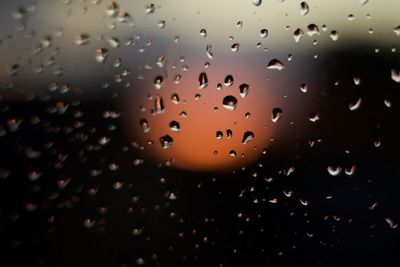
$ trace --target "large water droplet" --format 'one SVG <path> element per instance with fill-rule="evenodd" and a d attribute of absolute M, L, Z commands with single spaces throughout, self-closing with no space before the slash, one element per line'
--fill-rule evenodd
<path fill-rule="evenodd" d="M 248 95 L 249 91 L 249 85 L 244 83 L 240 85 L 239 88 L 240 96 L 244 98 L 245 97 Z"/>
<path fill-rule="evenodd" d="M 242 143 L 245 144 L 246 144 L 253 140 L 255 136 L 253 132 L 251 131 L 247 131 L 243 134 Z"/>
<path fill-rule="evenodd" d="M 300 14 L 303 16 L 307 15 L 309 12 L 309 7 L 307 3 L 303 1 L 303 2 L 300 3 Z"/>
<path fill-rule="evenodd" d="M 267 68 L 272 70 L 276 70 L 280 71 L 284 69 L 284 65 L 280 60 L 276 59 L 272 59 L 268 64 Z"/>
<path fill-rule="evenodd" d="M 226 96 L 225 96 L 223 100 L 223 107 L 225 107 L 227 109 L 232 111 L 236 109 L 237 105 L 237 100 L 234 96 L 230 95 Z"/>
<path fill-rule="evenodd" d="M 203 89 L 207 87 L 208 83 L 208 81 L 207 74 L 205 72 L 201 72 L 203 73 L 200 73 L 199 78 L 199 89 Z"/>

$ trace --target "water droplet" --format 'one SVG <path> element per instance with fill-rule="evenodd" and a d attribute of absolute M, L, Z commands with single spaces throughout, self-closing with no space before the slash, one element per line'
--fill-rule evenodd
<path fill-rule="evenodd" d="M 113 38 L 109 38 L 108 41 L 109 45 L 113 48 L 118 48 L 120 45 L 120 40 L 118 38 L 112 37 Z"/>
<path fill-rule="evenodd" d="M 319 120 L 320 118 L 318 113 L 317 112 L 314 112 L 310 113 L 308 117 L 309 121 L 314 122 L 320 121 Z"/>
<path fill-rule="evenodd" d="M 207 32 L 206 29 L 201 29 L 200 32 L 200 36 L 204 38 L 208 37 L 207 36 Z"/>
<path fill-rule="evenodd" d="M 162 148 L 166 149 L 170 147 L 173 143 L 173 141 L 172 137 L 168 135 L 165 135 L 161 137 L 160 136 L 159 140 Z"/>
<path fill-rule="evenodd" d="M 396 27 L 393 29 L 393 32 L 398 36 L 400 36 L 400 25 Z"/>
<path fill-rule="evenodd" d="M 119 5 L 114 1 L 109 1 L 108 5 L 107 6 L 106 14 L 111 17 L 115 17 L 119 11 Z"/>
<path fill-rule="evenodd" d="M 280 60 L 276 59 L 272 59 L 268 64 L 267 68 L 272 70 L 276 70 L 280 71 L 284 69 L 284 65 Z"/>
<path fill-rule="evenodd" d="M 300 85 L 300 89 L 302 91 L 300 92 L 307 93 L 308 89 L 308 87 L 306 83 L 304 83 Z"/>
<path fill-rule="evenodd" d="M 271 115 L 272 122 L 276 123 L 280 118 L 283 112 L 283 110 L 282 109 L 277 107 L 278 108 L 273 108 L 272 111 L 272 117 Z"/>
<path fill-rule="evenodd" d="M 221 131 L 217 131 L 216 134 L 216 139 L 222 139 L 223 137 L 223 132 Z"/>
<path fill-rule="evenodd" d="M 400 83 L 400 68 L 392 68 L 391 72 L 391 76 L 392 80 L 398 83 Z"/>
<path fill-rule="evenodd" d="M 205 72 L 201 72 L 203 73 L 200 73 L 199 78 L 199 89 L 203 89 L 207 87 L 208 83 L 208 81 L 207 74 Z"/>
<path fill-rule="evenodd" d="M 232 111 L 236 109 L 237 105 L 237 100 L 234 96 L 230 95 L 226 96 L 225 96 L 223 100 L 223 107 L 225 107 L 227 109 Z"/>
<path fill-rule="evenodd" d="M 307 3 L 303 1 L 303 2 L 300 3 L 300 14 L 303 16 L 307 15 L 309 12 L 309 7 Z"/>
<path fill-rule="evenodd" d="M 224 85 L 227 87 L 229 87 L 233 85 L 234 80 L 232 75 L 227 75 L 224 80 Z"/>
<path fill-rule="evenodd" d="M 308 34 L 311 38 L 312 37 L 316 35 L 319 35 L 320 34 L 318 26 L 315 24 L 309 24 L 307 27 L 307 36 Z"/>
<path fill-rule="evenodd" d="M 151 3 L 149 4 L 147 4 L 145 8 L 145 14 L 151 14 L 155 12 L 155 5 Z"/>
<path fill-rule="evenodd" d="M 180 101 L 178 94 L 175 93 L 171 95 L 171 102 L 174 104 L 179 104 L 179 99 Z"/>
<path fill-rule="evenodd" d="M 255 136 L 253 132 L 249 131 L 247 131 L 243 134 L 242 143 L 245 144 L 246 144 L 253 140 Z"/>
<path fill-rule="evenodd" d="M 339 39 L 339 35 L 337 31 L 335 30 L 334 30 L 330 32 L 330 35 L 329 35 L 332 40 L 333 41 L 337 41 Z"/>
<path fill-rule="evenodd" d="M 141 121 L 140 119 L 140 125 L 142 129 L 143 133 L 146 133 L 150 131 L 150 128 L 147 120 L 146 119 L 142 119 Z"/>
<path fill-rule="evenodd" d="M 266 38 L 267 37 L 269 32 L 268 31 L 267 29 L 261 29 L 260 33 L 260 37 L 262 38 Z"/>
<path fill-rule="evenodd" d="M 361 105 L 362 101 L 363 100 L 359 97 L 356 101 L 349 104 L 349 109 L 352 111 L 357 110 Z"/>
<path fill-rule="evenodd" d="M 163 85 L 164 84 L 164 80 L 163 76 L 157 76 L 154 81 L 154 87 L 159 90 Z"/>
<path fill-rule="evenodd" d="M 262 0 L 252 0 L 253 5 L 258 7 L 259 6 L 262 4 Z"/>
<path fill-rule="evenodd" d="M 233 135 L 233 133 L 231 129 L 227 129 L 226 132 L 228 140 L 229 139 L 231 139 Z"/>
<path fill-rule="evenodd" d="M 14 64 L 6 67 L 6 71 L 7 75 L 11 76 L 15 76 L 21 69 L 21 66 L 18 64 Z"/>
<path fill-rule="evenodd" d="M 334 167 L 332 166 L 328 166 L 327 169 L 328 173 L 332 176 L 337 176 L 341 173 L 342 169 L 342 168 L 338 166 Z"/>
<path fill-rule="evenodd" d="M 358 3 L 358 4 L 362 6 L 368 3 L 370 1 L 368 0 L 359 0 Z"/>
<path fill-rule="evenodd" d="M 304 31 L 301 29 L 299 28 L 295 30 L 293 34 L 294 39 L 296 43 L 299 42 L 304 35 Z"/>
<path fill-rule="evenodd" d="M 232 52 L 238 52 L 240 44 L 239 46 L 239 43 L 236 43 L 232 45 L 231 48 Z"/>
<path fill-rule="evenodd" d="M 171 121 L 169 124 L 170 129 L 175 132 L 179 132 L 180 130 L 180 126 L 179 122 L 175 121 Z"/>
<path fill-rule="evenodd" d="M 385 99 L 384 102 L 385 106 L 389 108 L 392 106 L 391 101 L 387 99 Z"/>
<path fill-rule="evenodd" d="M 154 103 L 154 108 L 152 112 L 155 114 L 162 113 L 165 109 L 164 103 L 163 102 L 163 98 L 161 96 L 157 95 L 155 100 Z"/>
<path fill-rule="evenodd" d="M 345 172 L 345 174 L 349 176 L 353 175 L 356 169 L 356 165 L 352 165 L 350 168 L 346 168 L 344 172 Z"/>
<path fill-rule="evenodd" d="M 96 61 L 100 63 L 104 63 L 106 60 L 109 54 L 109 53 L 108 49 L 104 48 L 100 48 L 96 49 L 96 52 L 95 57 Z"/>
<path fill-rule="evenodd" d="M 240 85 L 239 88 L 240 96 L 244 98 L 245 97 L 247 96 L 249 92 L 249 88 L 250 88 L 248 84 L 244 83 Z"/>
<path fill-rule="evenodd" d="M 212 49 L 212 45 L 208 44 L 206 48 L 206 52 L 207 56 L 209 59 L 213 59 L 213 54 L 211 50 Z"/>
<path fill-rule="evenodd" d="M 90 35 L 86 33 L 81 33 L 83 34 L 77 34 L 75 37 L 75 44 L 79 46 L 87 44 L 90 42 Z"/>
<path fill-rule="evenodd" d="M 236 157 L 236 151 L 235 150 L 231 150 L 229 153 L 230 156 L 232 157 Z"/>
<path fill-rule="evenodd" d="M 236 24 L 236 25 L 238 28 L 242 28 L 243 24 L 243 22 L 242 21 L 238 21 Z"/>

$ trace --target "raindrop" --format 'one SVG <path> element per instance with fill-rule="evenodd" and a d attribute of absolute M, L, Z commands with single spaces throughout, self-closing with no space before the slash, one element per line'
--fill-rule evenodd
<path fill-rule="evenodd" d="M 276 70 L 280 71 L 284 69 L 284 64 L 280 61 L 277 59 L 272 59 L 268 64 L 267 68 L 272 70 Z"/>
<path fill-rule="evenodd" d="M 200 36 L 204 38 L 208 37 L 207 36 L 207 32 L 206 29 L 201 29 L 200 32 Z"/>
<path fill-rule="evenodd" d="M 232 45 L 231 48 L 232 52 L 238 52 L 240 44 L 239 46 L 239 43 L 236 43 Z"/>
<path fill-rule="evenodd" d="M 161 146 L 162 146 L 162 148 L 166 149 L 170 147 L 173 143 L 173 141 L 172 137 L 168 135 L 165 135 L 159 138 Z"/>
<path fill-rule="evenodd" d="M 269 32 L 268 31 L 267 29 L 261 29 L 260 33 L 260 37 L 262 38 L 266 38 L 267 37 Z"/>
<path fill-rule="evenodd" d="M 294 39 L 296 43 L 300 41 L 300 40 L 304 35 L 304 31 L 301 29 L 299 28 L 295 30 L 293 34 Z"/>
<path fill-rule="evenodd" d="M 245 97 L 248 95 L 249 91 L 249 85 L 244 83 L 240 85 L 239 88 L 240 96 L 244 98 Z"/>
<path fill-rule="evenodd" d="M 207 74 L 205 72 L 201 72 L 203 73 L 200 73 L 199 78 L 199 89 L 203 89 L 207 87 L 208 83 L 208 81 Z"/>
<path fill-rule="evenodd" d="M 95 57 L 96 61 L 100 63 L 104 63 L 106 60 L 109 54 L 109 53 L 108 49 L 104 48 L 100 48 L 96 49 L 96 52 Z"/>
<path fill-rule="evenodd" d="M 309 7 L 307 3 L 303 1 L 303 2 L 300 3 L 300 14 L 303 16 L 307 15 L 309 12 Z"/>
<path fill-rule="evenodd" d="M 337 31 L 336 30 L 332 30 L 334 31 L 331 31 L 329 37 L 330 35 L 330 37 L 333 41 L 337 41 L 339 39 L 339 35 Z"/>
<path fill-rule="evenodd" d="M 370 1 L 368 0 L 358 0 L 358 4 L 362 6 L 368 3 Z"/>
<path fill-rule="evenodd" d="M 283 112 L 283 110 L 282 109 L 277 107 L 278 108 L 273 108 L 272 111 L 272 117 L 271 115 L 272 122 L 276 123 L 280 118 Z"/>
<path fill-rule="evenodd" d="M 157 76 L 154 81 L 154 87 L 159 90 L 163 85 L 164 84 L 164 80 L 163 76 Z"/>
<path fill-rule="evenodd" d="M 141 121 L 140 119 L 140 125 L 142 129 L 143 133 L 146 133 L 150 131 L 150 128 L 147 120 L 146 119 L 142 119 Z"/>
<path fill-rule="evenodd" d="M 317 112 L 313 112 L 311 113 L 310 113 L 308 117 L 309 121 L 314 122 L 315 122 L 319 121 L 320 117 L 319 119 L 319 114 Z"/>
<path fill-rule="evenodd" d="M 81 33 L 83 34 L 77 34 L 75 37 L 75 44 L 79 46 L 87 44 L 90 42 L 90 35 L 86 33 Z"/>
<path fill-rule="evenodd" d="M 147 4 L 145 8 L 145 14 L 150 14 L 154 13 L 155 9 L 155 5 L 151 3 L 149 4 Z"/>
<path fill-rule="evenodd" d="M 308 89 L 308 87 L 306 83 L 304 83 L 300 85 L 300 89 L 302 91 L 300 92 L 307 93 Z"/>
<path fill-rule="evenodd" d="M 391 101 L 387 99 L 385 99 L 384 102 L 385 106 L 389 108 L 392 106 Z"/>
<path fill-rule="evenodd" d="M 111 17 L 115 17 L 119 11 L 119 7 L 117 3 L 114 1 L 110 1 L 107 6 L 106 14 Z"/>
<path fill-rule="evenodd" d="M 169 124 L 170 129 L 175 132 L 179 132 L 180 130 L 180 124 L 176 121 L 171 121 Z"/>
<path fill-rule="evenodd" d="M 400 83 L 400 68 L 392 68 L 391 71 L 391 76 L 392 80 L 398 83 Z"/>
<path fill-rule="evenodd" d="M 227 129 L 226 132 L 228 140 L 229 139 L 231 139 L 233 135 L 233 133 L 231 129 Z"/>
<path fill-rule="evenodd" d="M 262 0 L 252 0 L 253 5 L 258 7 L 259 6 L 262 4 Z"/>
<path fill-rule="evenodd" d="M 400 36 L 400 25 L 396 27 L 393 29 L 393 32 L 398 36 Z"/>
<path fill-rule="evenodd" d="M 359 109 L 360 105 L 361 107 L 362 99 L 359 97 L 357 100 L 357 101 L 350 103 L 349 106 L 350 111 L 353 111 Z"/>
<path fill-rule="evenodd" d="M 342 169 L 342 168 L 338 166 L 334 167 L 332 166 L 328 166 L 327 169 L 328 173 L 332 176 L 337 176 L 341 173 Z"/>
<path fill-rule="evenodd" d="M 236 151 L 235 150 L 231 150 L 229 153 L 230 156 L 232 157 L 236 157 Z"/>
<path fill-rule="evenodd" d="M 234 80 L 232 75 L 227 75 L 224 80 L 224 85 L 227 87 L 229 87 L 233 85 Z"/>
<path fill-rule="evenodd" d="M 312 37 L 316 35 L 319 35 L 320 34 L 318 26 L 315 24 L 309 24 L 307 27 L 307 36 L 308 34 L 311 38 Z"/>
<path fill-rule="evenodd" d="M 243 24 L 243 22 L 242 21 L 238 21 L 236 24 L 236 25 L 238 28 L 242 28 Z"/>
<path fill-rule="evenodd" d="M 223 132 L 221 131 L 217 131 L 216 134 L 216 138 L 218 139 L 222 139 L 223 137 Z"/>
<path fill-rule="evenodd" d="M 212 45 L 208 44 L 206 48 L 206 52 L 207 56 L 209 59 L 213 59 L 213 54 L 211 50 L 212 49 Z"/>
<path fill-rule="evenodd" d="M 398 227 L 398 224 L 394 222 L 394 220 L 390 218 L 385 218 L 386 223 L 388 224 L 390 228 L 395 229 Z"/>
<path fill-rule="evenodd" d="M 236 109 L 237 105 L 237 100 L 234 96 L 230 95 L 226 96 L 225 96 L 223 100 L 223 107 L 224 107 L 229 110 L 234 111 Z"/>
<path fill-rule="evenodd" d="M 242 143 L 245 144 L 246 144 L 253 140 L 255 136 L 253 132 L 249 131 L 247 131 L 243 134 Z"/>
<path fill-rule="evenodd" d="M 171 102 L 174 104 L 179 104 L 179 98 L 178 94 L 175 93 L 171 95 Z"/>
<path fill-rule="evenodd" d="M 165 109 L 164 103 L 163 102 L 163 98 L 161 96 L 157 95 L 155 100 L 154 105 L 153 113 L 155 113 L 155 114 L 163 112 Z"/>

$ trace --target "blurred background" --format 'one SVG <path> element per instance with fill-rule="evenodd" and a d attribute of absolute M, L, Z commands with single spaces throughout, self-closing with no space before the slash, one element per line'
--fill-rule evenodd
<path fill-rule="evenodd" d="M 0 233 L 1 250 L 0 266 L 353 266 L 399 266 L 400 178 L 399 138 L 400 68 L 399 46 L 400 38 L 399 2 L 395 0 L 288 1 L 283 0 L 191 1 L 25 0 L 3 0 L 0 4 Z"/>

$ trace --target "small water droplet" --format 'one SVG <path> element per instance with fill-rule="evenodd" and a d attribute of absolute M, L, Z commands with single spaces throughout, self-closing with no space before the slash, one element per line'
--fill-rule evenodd
<path fill-rule="evenodd" d="M 332 176 L 337 176 L 341 173 L 342 169 L 341 167 L 337 166 L 333 167 L 335 166 L 328 166 L 327 169 L 328 173 Z"/>
<path fill-rule="evenodd" d="M 142 119 L 141 121 L 140 119 L 140 125 L 142 129 L 143 133 L 146 133 L 150 131 L 150 128 L 147 120 L 146 119 Z"/>
<path fill-rule="evenodd" d="M 314 112 L 310 113 L 308 117 L 309 121 L 314 122 L 320 121 L 319 120 L 320 118 L 318 113 L 317 112 Z"/>
<path fill-rule="evenodd" d="M 262 4 L 262 0 L 252 0 L 253 5 L 258 7 L 259 6 Z"/>
<path fill-rule="evenodd" d="M 75 37 L 75 44 L 79 46 L 87 44 L 90 42 L 90 35 L 86 33 L 80 33 L 82 34 L 77 34 Z"/>
<path fill-rule="evenodd" d="M 398 36 L 400 36 L 400 25 L 396 27 L 393 29 L 393 32 Z"/>
<path fill-rule="evenodd" d="M 260 33 L 260 37 L 262 38 L 266 38 L 267 37 L 269 32 L 268 31 L 267 29 L 261 29 Z"/>
<path fill-rule="evenodd" d="M 216 134 L 216 138 L 218 139 L 222 139 L 223 137 L 223 132 L 221 131 L 217 131 Z"/>
<path fill-rule="evenodd" d="M 361 105 L 362 101 L 363 100 L 359 97 L 356 101 L 349 104 L 349 108 L 351 112 L 352 111 L 359 109 Z"/>
<path fill-rule="evenodd" d="M 283 112 L 283 110 L 282 109 L 277 107 L 278 108 L 273 108 L 272 111 L 272 117 L 271 115 L 272 122 L 276 123 L 280 118 Z"/>
<path fill-rule="evenodd" d="M 154 109 L 151 111 L 155 114 L 161 113 L 165 110 L 164 101 L 163 103 L 163 98 L 161 96 L 157 95 L 155 100 L 154 103 Z"/>
<path fill-rule="evenodd" d="M 320 33 L 318 26 L 315 24 L 309 24 L 307 27 L 307 36 L 308 34 L 311 38 L 312 37 L 316 35 L 319 35 Z"/>
<path fill-rule="evenodd" d="M 201 29 L 200 32 L 200 36 L 204 38 L 208 37 L 207 36 L 207 32 L 206 29 Z"/>
<path fill-rule="evenodd" d="M 206 48 L 206 52 L 207 56 L 209 59 L 213 59 L 213 55 L 214 56 L 211 50 L 212 49 L 212 45 L 208 44 Z"/>
<path fill-rule="evenodd" d="M 100 48 L 96 49 L 96 52 L 95 57 L 96 61 L 100 63 L 104 63 L 106 60 L 109 54 L 109 53 L 108 49 L 104 48 Z"/>
<path fill-rule="evenodd" d="M 339 33 L 335 30 L 334 30 L 330 32 L 330 35 L 329 35 L 332 40 L 333 41 L 337 41 L 339 38 Z"/>
<path fill-rule="evenodd" d="M 175 93 L 171 95 L 171 102 L 174 104 L 179 104 L 180 99 L 179 98 L 178 94 Z"/>
<path fill-rule="evenodd" d="M 155 12 L 155 8 L 156 8 L 154 4 L 150 3 L 151 4 L 147 4 L 145 8 L 145 14 L 151 14 Z"/>
<path fill-rule="evenodd" d="M 231 139 L 233 135 L 233 133 L 231 129 L 227 129 L 226 132 L 228 140 L 229 139 Z"/>
<path fill-rule="evenodd" d="M 226 96 L 225 96 L 223 100 L 223 107 L 225 107 L 227 109 L 232 111 L 236 109 L 237 105 L 237 100 L 234 96 L 230 95 Z"/>
<path fill-rule="evenodd" d="M 164 82 L 164 80 L 163 76 L 157 76 L 154 80 L 154 87 L 159 90 L 163 86 Z"/>

